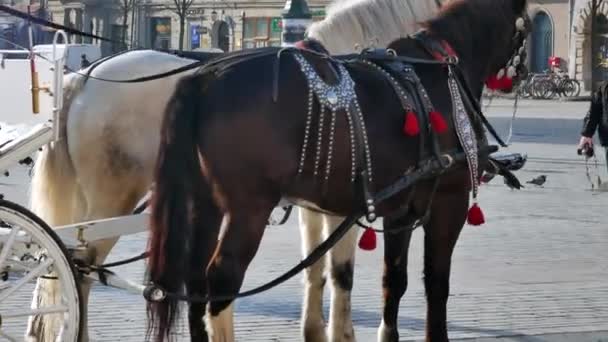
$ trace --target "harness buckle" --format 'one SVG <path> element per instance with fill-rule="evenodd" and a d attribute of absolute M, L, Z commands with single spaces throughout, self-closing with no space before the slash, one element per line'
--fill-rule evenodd
<path fill-rule="evenodd" d="M 447 64 L 456 65 L 459 63 L 459 60 L 457 56 L 455 55 L 447 55 L 444 59 L 444 60 Z"/>
<path fill-rule="evenodd" d="M 439 159 L 440 164 L 443 169 L 447 169 L 453 166 L 454 164 L 454 159 L 451 155 L 447 154 L 443 154 Z"/>

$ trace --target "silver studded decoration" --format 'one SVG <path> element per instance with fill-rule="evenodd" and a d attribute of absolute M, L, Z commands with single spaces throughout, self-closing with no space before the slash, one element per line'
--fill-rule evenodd
<path fill-rule="evenodd" d="M 411 66 L 406 66 L 403 70 L 405 74 L 406 79 L 415 84 L 418 92 L 421 96 L 423 105 L 428 113 L 435 111 L 435 109 L 429 96 L 421 81 L 415 71 Z"/>
<path fill-rule="evenodd" d="M 363 136 L 367 172 L 369 181 L 372 182 L 372 166 L 368 138 L 362 113 L 356 97 L 355 84 L 345 67 L 341 64 L 337 64 L 339 76 L 339 82 L 335 85 L 329 85 L 324 82 L 304 57 L 298 53 L 293 54 L 307 80 L 308 88 L 308 103 L 305 133 L 298 170 L 298 175 L 303 172 L 307 148 L 310 141 L 311 127 L 313 112 L 313 99 L 316 97 L 320 105 L 320 109 L 316 151 L 314 166 L 314 176 L 318 175 L 321 156 L 322 138 L 326 110 L 330 109 L 330 118 L 328 150 L 324 178 L 327 182 L 330 176 L 334 142 L 336 117 L 337 111 L 341 110 L 345 112 L 349 125 L 349 131 L 351 150 L 351 182 L 355 182 L 356 172 L 356 152 L 355 131 L 353 119 L 359 120 Z M 357 112 L 352 116 L 352 108 Z"/>
<path fill-rule="evenodd" d="M 452 75 L 448 80 L 449 89 L 451 94 L 453 111 L 453 120 L 457 135 L 465 153 L 469 169 L 473 191 L 473 198 L 476 199 L 479 185 L 478 168 L 478 148 L 476 139 L 476 135 L 473 128 L 463 102 L 458 85 Z"/>

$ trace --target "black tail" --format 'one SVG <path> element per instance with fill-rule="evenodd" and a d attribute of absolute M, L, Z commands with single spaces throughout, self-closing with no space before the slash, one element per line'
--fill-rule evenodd
<path fill-rule="evenodd" d="M 199 128 L 203 94 L 204 75 L 185 76 L 178 84 L 166 108 L 161 130 L 161 142 L 157 159 L 154 190 L 151 205 L 152 212 L 150 226 L 148 274 L 149 280 L 168 291 L 182 293 L 186 278 L 192 267 L 190 255 L 194 209 L 202 199 L 211 196 L 211 187 L 202 173 L 199 161 L 197 133 Z M 176 300 L 168 298 L 159 303 L 149 303 L 147 308 L 148 314 L 148 324 L 147 337 L 154 335 L 157 341 L 170 340 L 171 329 L 179 315 L 179 304 Z"/>

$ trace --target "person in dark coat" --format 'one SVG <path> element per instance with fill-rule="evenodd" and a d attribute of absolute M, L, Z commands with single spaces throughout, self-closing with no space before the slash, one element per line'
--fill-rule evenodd
<path fill-rule="evenodd" d="M 87 58 L 86 54 L 82 54 L 81 57 L 81 69 L 88 67 L 91 63 L 87 60 Z"/>
<path fill-rule="evenodd" d="M 593 94 L 589 109 L 583 121 L 583 126 L 581 132 L 581 136 L 578 148 L 580 149 L 593 148 L 593 137 L 596 131 L 598 132 L 599 141 L 601 146 L 604 147 L 607 159 L 608 161 L 608 81 L 604 81 Z"/>

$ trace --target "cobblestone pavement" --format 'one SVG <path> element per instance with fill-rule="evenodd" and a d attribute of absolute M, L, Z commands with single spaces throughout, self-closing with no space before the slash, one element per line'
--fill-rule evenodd
<path fill-rule="evenodd" d="M 548 334 L 552 336 L 572 336 L 567 341 L 582 341 L 581 334 L 595 332 L 594 337 L 608 338 L 608 263 L 608 231 L 604 219 L 608 200 L 607 193 L 589 191 L 584 174 L 585 167 L 573 153 L 573 147 L 532 144 L 515 144 L 511 150 L 529 153 L 529 163 L 518 174 L 522 182 L 542 173 L 549 176 L 544 188 L 528 187 L 521 191 L 509 191 L 499 179 L 482 188 L 480 202 L 486 212 L 487 224 L 481 227 L 466 226 L 455 251 L 448 311 L 450 335 L 453 339 Z M 299 341 L 299 322 L 301 294 L 301 275 L 292 280 L 263 294 L 237 301 L 236 308 L 237 336 L 239 341 Z M 143 341 L 145 322 L 144 301 L 141 297 L 96 285 L 91 298 L 90 323 L 94 341 Z M 380 280 L 382 241 L 374 252 L 357 251 L 353 300 L 353 314 L 358 341 L 373 341 L 380 318 Z M 295 214 L 285 226 L 268 228 L 259 251 L 247 274 L 244 288 L 252 288 L 278 275 L 299 261 L 299 236 Z M 425 302 L 422 281 L 422 231 L 415 231 L 410 256 L 410 285 L 401 305 L 400 318 L 400 331 L 403 340 L 420 339 L 424 332 Z M 136 255 L 145 248 L 145 233 L 122 238 L 111 255 L 110 260 Z M 143 278 L 143 262 L 117 268 L 117 272 L 137 282 Z M 24 291 L 13 300 L 27 305 L 29 293 Z M 604 160 L 600 160 L 600 168 L 605 176 Z M 546 341 L 539 338 L 529 341 Z"/>
<path fill-rule="evenodd" d="M 510 341 L 587 341 L 591 342 L 608 341 L 608 228 L 605 222 L 608 193 L 590 191 L 585 176 L 585 166 L 575 153 L 575 146 L 558 144 L 514 143 L 510 151 L 528 153 L 529 163 L 518 174 L 522 182 L 543 173 L 549 177 L 543 188 L 530 186 L 521 191 L 511 191 L 502 185 L 502 179 L 496 179 L 481 188 L 480 202 L 485 212 L 487 223 L 481 227 L 465 226 L 454 255 L 448 311 L 450 338 L 477 341 L 495 341 L 498 336 Z M 301 275 L 282 285 L 263 294 L 236 301 L 236 328 L 238 341 L 299 341 L 299 319 L 302 294 Z M 145 325 L 145 305 L 143 297 L 96 285 L 91 296 L 90 319 L 91 334 L 94 341 L 143 341 Z M 382 240 L 374 252 L 357 251 L 352 309 L 357 341 L 375 341 L 375 332 L 380 321 Z M 252 288 L 281 274 L 301 259 L 296 211 L 286 225 L 267 229 L 258 253 L 248 271 L 243 289 Z M 399 320 L 401 337 L 404 341 L 421 339 L 424 335 L 425 301 L 422 279 L 423 231 L 415 231 L 410 254 L 409 288 L 401 303 Z M 145 249 L 146 235 L 142 234 L 122 237 L 107 261 L 112 261 L 139 254 Z M 143 262 L 116 268 L 117 273 L 135 281 L 143 280 Z M 29 291 L 22 291 L 11 299 L 14 305 L 29 305 Z M 602 153 L 599 167 L 603 178 L 608 179 Z M 327 317 L 329 294 L 325 294 L 325 308 Z M 183 327 L 181 340 L 186 341 L 187 331 Z M 580 106 L 573 109 L 584 115 Z"/>

